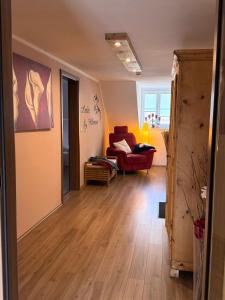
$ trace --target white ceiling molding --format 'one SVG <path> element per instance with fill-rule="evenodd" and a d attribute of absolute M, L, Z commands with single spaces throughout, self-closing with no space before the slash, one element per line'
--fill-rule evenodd
<path fill-rule="evenodd" d="M 98 79 L 88 74 L 75 66 L 70 64 L 62 59 L 50 53 L 35 45 L 21 38 L 16 35 L 12 34 L 12 38 L 17 41 L 24 45 L 25 45 L 38 52 L 48 57 L 65 66 L 79 74 L 98 83 L 99 81 Z"/>

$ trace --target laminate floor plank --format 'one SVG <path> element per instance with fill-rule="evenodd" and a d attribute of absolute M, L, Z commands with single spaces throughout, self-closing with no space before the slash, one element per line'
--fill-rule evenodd
<path fill-rule="evenodd" d="M 145 172 L 117 176 L 108 187 L 103 185 L 89 185 L 80 191 L 72 192 L 66 203 L 18 242 L 18 255 L 19 289 L 20 300 L 133 300 L 192 300 L 192 278 L 190 274 L 181 274 L 180 279 L 170 279 L 169 274 L 169 264 L 168 243 L 164 219 L 158 219 L 158 203 L 165 201 L 165 169 L 161 167 L 153 167 L 147 176 Z"/>

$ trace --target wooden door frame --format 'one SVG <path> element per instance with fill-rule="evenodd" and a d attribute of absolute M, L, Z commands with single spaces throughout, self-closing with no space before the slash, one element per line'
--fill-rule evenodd
<path fill-rule="evenodd" d="M 212 84 L 211 106 L 210 115 L 210 125 L 208 147 L 208 179 L 207 196 L 206 219 L 206 237 L 204 261 L 203 282 L 203 295 L 201 299 L 208 300 L 209 286 L 210 264 L 211 249 L 212 227 L 213 202 L 214 192 L 214 181 L 215 161 L 217 149 L 216 148 L 217 141 L 218 119 L 218 107 L 219 95 L 220 75 L 221 53 L 221 34 L 222 30 L 223 14 L 223 10 L 224 0 L 217 0 L 216 18 L 216 23 L 214 41 L 213 73 Z"/>
<path fill-rule="evenodd" d="M 69 185 L 70 187 L 70 191 L 76 190 L 80 189 L 80 141 L 79 131 L 80 125 L 79 126 L 80 121 L 80 117 L 79 113 L 80 111 L 79 90 L 79 85 L 80 83 L 79 78 L 63 70 L 60 70 L 60 84 L 61 112 L 60 110 L 61 118 L 61 191 L 62 203 L 65 196 L 63 192 L 63 150 L 63 78 L 68 79 L 68 82 L 76 82 L 76 87 L 74 84 L 74 90 L 72 86 L 68 90 L 69 96 L 68 94 L 69 99 L 75 97 L 77 101 L 71 101 L 69 104 L 69 140 L 70 146 L 69 150 L 70 170 L 70 181 Z M 73 155 L 70 154 L 73 153 Z"/>
<path fill-rule="evenodd" d="M 1 172 L 1 224 L 2 246 L 3 287 L 3 294 L 4 300 L 18 300 L 18 285 L 17 262 L 17 244 L 16 221 L 16 190 L 15 167 L 15 154 L 14 131 L 13 105 L 12 84 L 12 41 L 11 18 L 11 0 L 0 0 L 0 19 L 1 23 L 0 30 L 0 39 L 1 43 L 0 54 L 0 117 L 0 134 L 1 150 L 0 156 L 2 169 Z"/>

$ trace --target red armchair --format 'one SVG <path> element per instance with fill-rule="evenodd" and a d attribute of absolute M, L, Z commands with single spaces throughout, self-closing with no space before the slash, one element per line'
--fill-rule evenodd
<path fill-rule="evenodd" d="M 129 145 L 132 151 L 137 143 L 136 144 L 136 139 L 133 133 L 128 133 L 128 127 L 126 126 L 118 126 L 114 127 L 114 133 L 110 133 L 109 137 L 109 141 L 110 147 L 107 148 L 107 156 L 117 156 L 118 162 L 118 166 L 120 170 L 125 171 L 148 170 L 151 168 L 154 154 L 157 150 L 153 149 L 141 152 L 140 154 L 136 154 L 132 153 L 128 154 L 126 152 L 116 149 L 113 144 L 114 142 L 118 142 L 124 139 L 126 140 L 126 141 Z"/>

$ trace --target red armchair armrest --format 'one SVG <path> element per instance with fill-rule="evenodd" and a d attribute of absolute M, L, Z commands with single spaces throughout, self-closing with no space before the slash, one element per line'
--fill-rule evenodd
<path fill-rule="evenodd" d="M 113 147 L 108 147 L 107 150 L 107 156 L 116 156 L 117 158 L 118 167 L 122 170 L 124 170 L 126 158 L 127 156 L 126 152 L 125 152 L 121 150 L 119 150 Z"/>
<path fill-rule="evenodd" d="M 144 151 L 139 153 L 139 154 L 146 155 L 152 154 L 158 151 L 155 149 L 151 149 Z"/>

